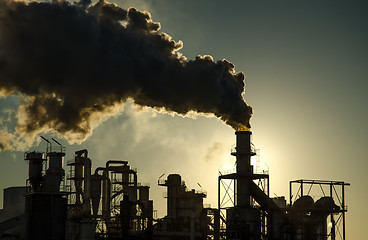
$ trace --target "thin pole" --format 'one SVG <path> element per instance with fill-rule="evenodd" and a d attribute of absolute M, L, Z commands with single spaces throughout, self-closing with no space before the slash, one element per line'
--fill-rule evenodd
<path fill-rule="evenodd" d="M 342 186 L 342 199 L 343 215 L 343 240 L 345 240 L 345 202 L 344 189 L 345 183 L 343 183 Z"/>
<path fill-rule="evenodd" d="M 290 180 L 289 185 L 289 191 L 290 201 L 290 205 L 292 205 L 292 183 Z"/>

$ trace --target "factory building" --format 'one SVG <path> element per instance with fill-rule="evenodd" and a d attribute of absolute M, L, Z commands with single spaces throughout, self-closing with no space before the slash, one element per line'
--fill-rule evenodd
<path fill-rule="evenodd" d="M 31 152 L 25 153 L 25 161 L 30 165 L 25 187 L 11 187 L 4 190 L 3 209 L 0 210 L 0 240 L 50 240 L 132 239 L 163 240 L 173 239 L 182 240 L 206 240 L 210 239 L 247 240 L 345 240 L 345 214 L 347 210 L 345 200 L 345 187 L 350 184 L 340 181 L 316 180 L 298 180 L 290 181 L 289 203 L 283 196 L 271 198 L 269 194 L 269 177 L 268 172 L 257 170 L 251 160 L 257 152 L 251 141 L 251 131 L 236 131 L 236 147 L 230 151 L 236 160 L 236 169 L 220 173 L 218 179 L 218 208 L 211 208 L 204 205 L 203 199 L 207 197 L 207 192 L 188 189 L 180 174 L 169 174 L 166 179 L 159 179 L 158 185 L 166 188 L 167 216 L 159 219 L 155 215 L 153 202 L 150 198 L 150 186 L 139 184 L 137 170 L 131 167 L 127 161 L 117 160 L 107 160 L 104 166 L 92 168 L 92 162 L 86 149 L 75 152 L 74 158 L 66 164 L 68 168 L 67 174 L 63 168 L 65 149 L 54 139 L 57 146 L 52 146 L 51 141 L 43 138 L 47 143 L 46 153 Z M 315 198 L 311 194 L 314 188 L 322 190 L 321 197 Z"/>

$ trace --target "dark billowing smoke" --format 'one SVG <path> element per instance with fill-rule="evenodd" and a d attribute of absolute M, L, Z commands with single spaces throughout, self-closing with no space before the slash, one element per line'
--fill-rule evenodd
<path fill-rule="evenodd" d="M 0 91 L 7 96 L 21 94 L 23 102 L 18 110 L 18 131 L 25 133 L 37 133 L 46 129 L 73 136 L 68 140 L 76 141 L 85 139 L 93 129 L 92 120 L 113 112 L 114 107 L 120 106 L 128 99 L 139 105 L 184 115 L 191 111 L 208 114 L 213 114 L 234 128 L 248 127 L 252 109 L 244 102 L 242 95 L 244 88 L 244 73 L 235 73 L 233 64 L 225 60 L 214 62 L 210 56 L 201 56 L 193 60 L 187 60 L 177 51 L 182 47 L 182 43 L 173 41 L 167 34 L 158 32 L 160 25 L 152 21 L 149 13 L 139 11 L 133 8 L 127 10 L 101 0 L 92 6 L 88 0 L 73 4 L 62 1 L 47 3 L 33 2 L 27 3 L 8 0 L 0 0 Z"/>

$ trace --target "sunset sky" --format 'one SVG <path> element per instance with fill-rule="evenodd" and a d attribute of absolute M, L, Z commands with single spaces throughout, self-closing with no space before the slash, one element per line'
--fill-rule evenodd
<path fill-rule="evenodd" d="M 284 196 L 289 199 L 289 181 L 299 179 L 312 179 L 345 181 L 352 185 L 346 189 L 347 221 L 347 239 L 366 239 L 368 232 L 366 225 L 368 190 L 368 161 L 366 151 L 368 144 L 368 106 L 368 43 L 368 3 L 364 1 L 318 0 L 301 1 L 289 0 L 249 1 L 188 0 L 184 1 L 160 0 L 115 1 L 113 2 L 126 9 L 131 7 L 150 12 L 153 21 L 161 23 L 161 31 L 169 34 L 174 40 L 183 42 L 183 48 L 178 51 L 189 59 L 193 59 L 198 55 L 210 55 L 216 60 L 226 59 L 234 64 L 236 72 L 244 72 L 246 88 L 244 95 L 245 102 L 253 108 L 251 127 L 253 143 L 260 152 L 261 168 L 270 171 L 271 196 Z M 166 214 L 166 203 L 162 193 L 167 189 L 157 186 L 157 179 L 161 174 L 180 173 L 189 188 L 201 189 L 198 184 L 209 194 L 205 202 L 217 208 L 217 179 L 219 171 L 233 168 L 235 159 L 229 153 L 235 142 L 234 129 L 214 117 L 192 114 L 188 117 L 157 112 L 147 108 L 138 108 L 128 101 L 123 110 L 106 120 L 94 130 L 92 136 L 80 144 L 70 144 L 60 135 L 49 133 L 41 134 L 47 138 L 54 137 L 66 147 L 66 159 L 72 159 L 75 150 L 87 148 L 94 167 L 103 166 L 106 161 L 112 159 L 128 160 L 131 166 L 138 169 L 138 182 L 150 183 L 152 199 L 160 217 Z M 2 151 L 0 155 L 0 189 L 24 185 L 28 174 L 27 164 L 24 160 L 24 151 Z M 14 122 L 19 100 L 18 95 L 0 99 L 1 133 L 12 132 L 13 125 L 4 122 Z M 29 150 L 45 151 L 46 144 L 38 139 Z M 0 191 L 0 204 L 3 199 Z"/>

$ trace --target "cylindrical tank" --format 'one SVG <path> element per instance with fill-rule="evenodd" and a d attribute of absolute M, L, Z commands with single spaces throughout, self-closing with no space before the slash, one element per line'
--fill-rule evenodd
<path fill-rule="evenodd" d="M 60 170 L 62 169 L 63 159 L 64 155 L 65 157 L 65 153 L 61 152 L 51 152 L 47 154 L 47 155 L 49 159 L 49 169 L 53 169 L 61 171 Z"/>
<path fill-rule="evenodd" d="M 317 223 L 315 227 L 316 231 L 316 235 L 322 239 L 327 239 L 328 234 L 327 231 L 327 219 L 329 215 L 333 212 L 337 210 L 340 210 L 339 206 L 336 205 L 332 197 L 324 196 L 326 197 L 322 197 L 315 202 L 313 206 L 314 212 L 313 210 L 311 216 Z M 334 228 L 335 224 L 332 216 L 331 222 L 332 226 L 330 227 Z M 334 230 L 336 229 L 331 229 L 331 233 L 336 231 Z"/>
<path fill-rule="evenodd" d="M 167 198 L 168 198 L 167 205 L 167 217 L 175 219 L 177 216 L 177 208 L 178 204 L 177 203 L 178 199 L 177 197 L 180 190 L 181 182 L 181 176 L 178 174 L 170 174 L 167 179 L 166 183 L 168 191 Z"/>
<path fill-rule="evenodd" d="M 168 186 L 180 186 L 181 184 L 181 176 L 178 174 L 170 174 L 167 179 L 167 181 L 166 181 Z"/>
<path fill-rule="evenodd" d="M 308 195 L 304 195 L 296 200 L 293 205 L 293 208 L 295 208 L 303 210 L 311 210 L 313 208 L 314 202 L 313 198 L 312 197 Z"/>
<path fill-rule="evenodd" d="M 42 153 L 36 152 L 31 152 L 26 154 L 25 160 L 29 161 L 29 178 L 31 186 L 33 192 L 39 191 L 42 180 L 42 173 L 43 161 L 46 160 L 42 158 Z"/>
<path fill-rule="evenodd" d="M 321 198 L 317 200 L 314 204 L 314 208 L 316 209 L 323 210 L 327 212 L 332 212 L 334 210 L 339 210 L 339 206 L 336 205 L 332 197 L 321 197 Z"/>
<path fill-rule="evenodd" d="M 45 191 L 52 192 L 59 192 L 60 190 L 60 184 L 65 174 L 65 172 L 63 168 L 62 167 L 63 162 L 63 158 L 66 154 L 62 152 L 51 152 L 47 154 L 49 162 L 49 167 L 46 172 L 45 181 L 44 187 Z"/>

